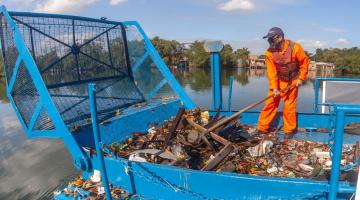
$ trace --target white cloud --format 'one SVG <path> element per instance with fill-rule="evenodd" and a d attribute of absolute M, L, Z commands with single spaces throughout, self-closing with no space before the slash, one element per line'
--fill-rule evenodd
<path fill-rule="evenodd" d="M 349 44 L 349 41 L 347 39 L 343 38 L 339 38 L 335 40 L 335 44 L 340 45 L 345 45 Z"/>
<path fill-rule="evenodd" d="M 254 3 L 250 0 L 230 0 L 222 4 L 217 8 L 224 11 L 244 10 L 251 10 L 255 9 L 255 7 Z"/>
<path fill-rule="evenodd" d="M 126 2 L 128 0 L 110 0 L 109 4 L 110 2 L 110 5 L 118 5 L 118 4 Z"/>
<path fill-rule="evenodd" d="M 298 40 L 299 43 L 306 49 L 308 48 L 313 49 L 318 48 L 322 48 L 326 46 L 327 42 L 318 40 Z"/>
<path fill-rule="evenodd" d="M 35 11 L 40 12 L 59 13 L 63 13 L 76 12 L 81 10 L 88 6 L 93 4 L 99 0 L 45 0 L 43 1 L 39 1 L 35 7 Z"/>

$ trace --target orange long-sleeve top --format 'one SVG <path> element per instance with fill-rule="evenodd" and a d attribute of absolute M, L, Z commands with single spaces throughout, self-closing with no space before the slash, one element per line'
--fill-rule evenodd
<path fill-rule="evenodd" d="M 291 56 L 292 56 L 292 60 L 297 61 L 299 65 L 299 79 L 304 81 L 306 79 L 308 72 L 309 62 L 310 62 L 308 57 L 300 44 L 295 42 L 294 45 Z M 265 61 L 267 69 L 267 74 L 268 76 L 270 89 L 278 89 L 279 84 L 279 80 L 277 74 L 276 66 L 275 65 L 273 56 L 270 50 L 268 49 L 265 54 L 266 58 Z M 280 53 L 285 53 L 286 49 L 287 49 L 290 42 L 289 40 L 285 40 L 285 42 L 283 46 L 283 48 Z"/>

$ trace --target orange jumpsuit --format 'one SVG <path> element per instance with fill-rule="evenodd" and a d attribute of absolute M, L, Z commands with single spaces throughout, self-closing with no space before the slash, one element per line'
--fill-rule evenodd
<path fill-rule="evenodd" d="M 284 121 L 283 129 L 285 133 L 291 133 L 295 132 L 297 127 L 296 108 L 298 89 L 297 87 L 294 87 L 287 92 L 281 93 L 279 96 L 271 98 L 267 100 L 258 120 L 258 130 L 264 132 L 268 132 L 270 128 L 270 124 L 276 115 L 281 98 L 284 102 L 283 113 L 283 123 Z M 277 75 L 277 71 L 272 52 L 271 53 L 268 48 L 266 52 L 266 61 L 267 73 L 269 81 L 269 88 L 268 95 L 272 95 L 272 90 L 276 89 L 280 90 L 287 87 L 290 84 L 294 84 L 297 80 L 285 81 L 280 81 Z M 309 59 L 300 44 L 295 43 L 292 50 L 291 54 L 292 60 L 297 62 L 299 67 L 299 72 L 298 79 L 304 81 L 307 76 L 309 63 Z M 289 45 L 290 41 L 286 40 L 280 53 L 280 54 L 284 54 Z"/>

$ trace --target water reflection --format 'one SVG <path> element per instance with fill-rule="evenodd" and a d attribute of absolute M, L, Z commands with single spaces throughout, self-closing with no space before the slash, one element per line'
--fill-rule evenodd
<path fill-rule="evenodd" d="M 24 134 L 16 116 L 6 98 L 6 91 L 4 80 L 0 79 L 0 188 L 0 199 L 47 199 L 51 197 L 54 189 L 66 183 L 69 178 L 75 176 L 79 173 L 74 170 L 71 161 L 71 157 L 61 141 L 44 139 L 28 140 Z M 222 70 L 223 101 L 226 107 L 230 75 L 235 78 L 233 89 L 232 109 L 237 110 L 261 98 L 266 94 L 268 82 L 266 75 L 266 70 L 262 69 L 231 68 Z M 203 108 L 210 108 L 211 100 L 211 82 L 209 69 L 195 69 L 186 71 L 173 70 L 173 72 L 193 101 L 199 106 Z M 299 97 L 298 110 L 304 112 L 312 112 L 314 91 L 313 87 L 313 83 L 316 76 L 335 76 L 332 72 L 322 72 L 310 71 L 308 79 L 300 90 Z M 253 109 L 260 110 L 262 105 Z"/>
<path fill-rule="evenodd" d="M 231 105 L 232 110 L 238 110 L 262 98 L 266 95 L 268 84 L 268 80 L 266 76 L 266 69 L 260 68 L 230 68 L 222 70 L 221 78 L 222 80 L 223 100 L 224 108 L 227 108 L 227 102 L 229 86 L 229 80 L 232 75 L 235 79 L 233 85 L 233 89 Z M 200 107 L 207 109 L 209 109 L 211 104 L 211 88 L 210 69 L 193 69 L 189 70 L 173 70 L 173 72 L 194 102 Z M 309 71 L 307 79 L 304 83 L 299 92 L 298 111 L 303 112 L 312 112 L 313 106 L 314 91 L 313 87 L 314 81 L 317 76 L 324 77 L 333 77 L 334 75 L 333 71 L 323 71 L 320 70 L 316 71 Z M 261 110 L 262 104 L 254 109 L 255 110 Z"/>
<path fill-rule="evenodd" d="M 11 106 L 7 103 L 4 80 L 0 85 L 0 173 L 0 199 L 48 199 L 52 197 L 52 192 L 57 188 L 61 186 L 72 177 L 76 176 L 79 173 L 73 168 L 70 154 L 68 152 L 61 141 L 57 140 L 42 139 L 30 140 L 27 139 L 21 126 Z"/>

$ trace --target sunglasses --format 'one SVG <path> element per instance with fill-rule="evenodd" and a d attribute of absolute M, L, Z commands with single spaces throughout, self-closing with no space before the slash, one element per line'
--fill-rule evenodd
<path fill-rule="evenodd" d="M 272 37 L 270 37 L 268 38 L 268 42 L 271 43 L 273 43 L 281 38 L 281 36 L 280 35 L 276 35 Z"/>

